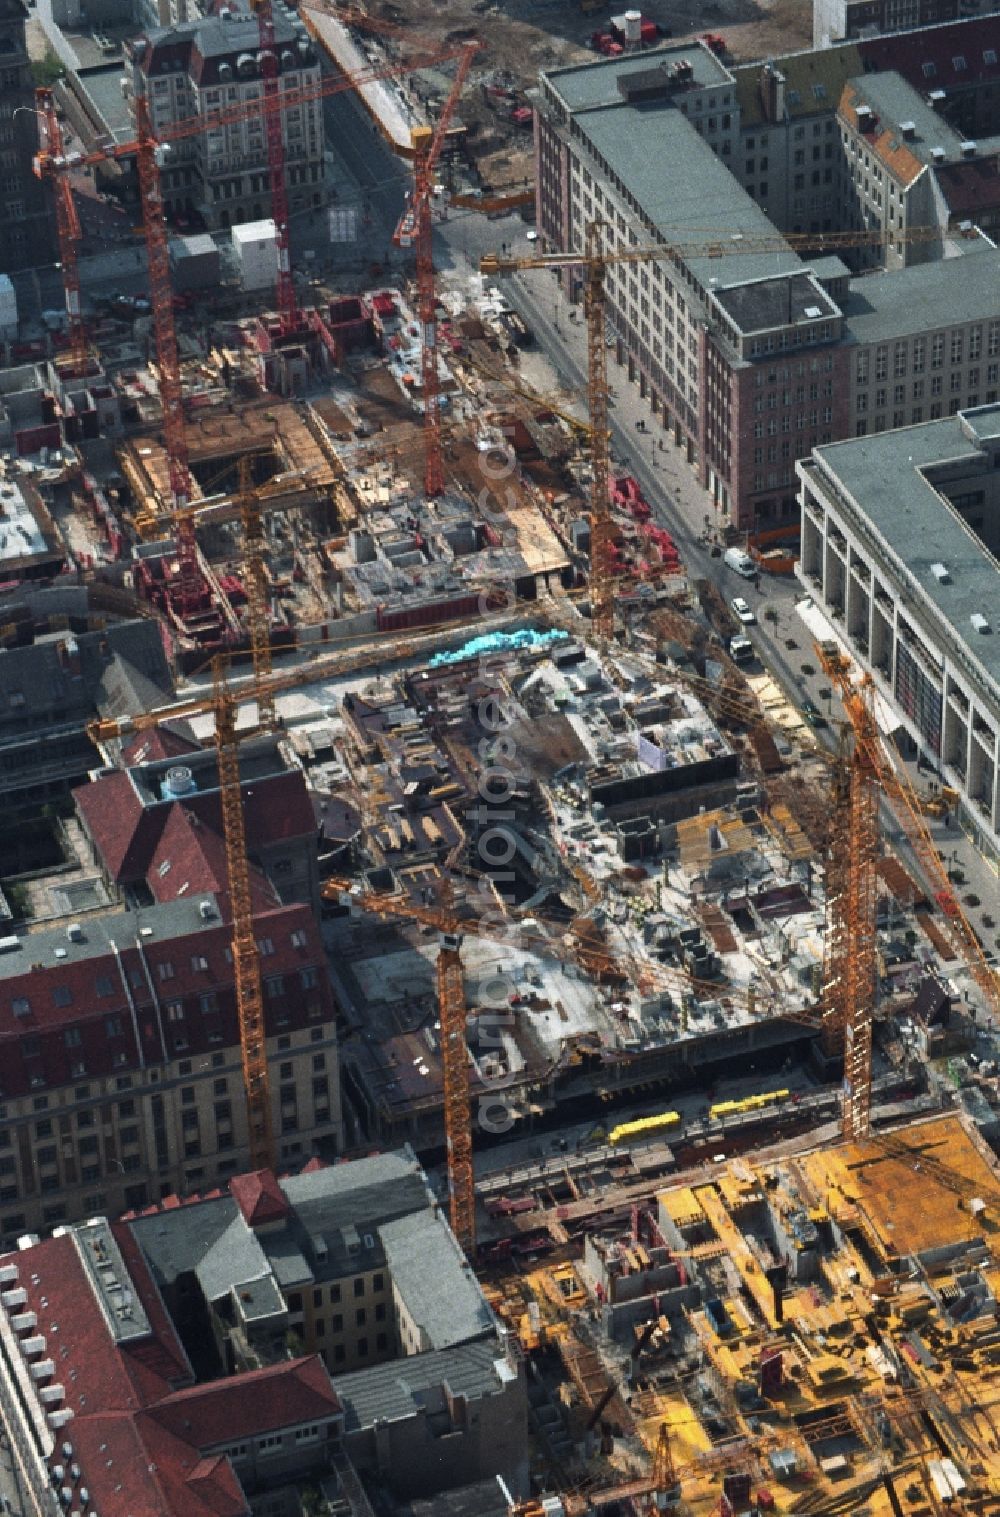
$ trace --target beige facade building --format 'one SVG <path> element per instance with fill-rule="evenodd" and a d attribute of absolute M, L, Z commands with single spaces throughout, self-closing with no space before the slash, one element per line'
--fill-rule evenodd
<path fill-rule="evenodd" d="M 212 230 L 271 216 L 264 96 L 264 75 L 257 20 L 234 5 L 210 16 L 152 29 L 128 45 L 132 90 L 147 97 L 154 135 L 170 145 L 162 166 L 161 182 L 166 210 L 171 214 L 195 213 Z M 284 7 L 274 6 L 279 91 L 295 99 L 282 110 L 286 186 L 291 213 L 322 204 L 324 151 L 323 106 L 315 92 L 321 79 L 320 59 L 305 29 Z M 171 124 L 201 117 L 207 128 L 190 135 L 171 137 Z"/>

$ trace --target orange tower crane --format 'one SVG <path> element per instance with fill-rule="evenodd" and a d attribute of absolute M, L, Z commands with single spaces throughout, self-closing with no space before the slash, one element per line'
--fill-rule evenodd
<path fill-rule="evenodd" d="M 300 317 L 291 267 L 289 212 L 286 181 L 279 65 L 271 0 L 250 0 L 257 17 L 260 45 L 260 64 L 265 106 L 265 124 L 272 217 L 274 221 L 277 257 L 277 275 L 276 296 L 281 332 L 288 333 L 299 325 Z"/>
<path fill-rule="evenodd" d="M 824 1053 L 832 1056 L 841 1050 L 848 1018 L 845 1001 L 851 946 L 849 929 L 850 909 L 849 846 L 850 828 L 842 822 L 850 813 L 852 768 L 847 729 L 841 729 L 829 798 L 831 825 L 825 859 L 825 915 L 822 996 L 822 1028 Z"/>
<path fill-rule="evenodd" d="M 476 931 L 478 921 L 462 922 L 448 905 L 422 903 L 401 893 L 386 895 L 359 888 L 349 879 L 328 879 L 323 885 L 323 896 L 381 916 L 398 916 L 438 928 L 441 935 L 436 971 L 439 1013 L 450 1220 L 457 1241 L 471 1259 L 475 1248 L 475 1204 L 468 1049 L 466 1038 L 467 1011 L 461 956 L 462 932 L 466 926 Z"/>
<path fill-rule="evenodd" d="M 606 638 L 613 637 L 615 596 L 612 572 L 614 533 L 609 494 L 610 468 L 610 443 L 606 344 L 605 337 L 606 301 L 605 283 L 608 266 L 652 261 L 673 262 L 689 256 L 722 257 L 736 253 L 782 251 L 799 247 L 811 252 L 830 252 L 853 246 L 876 246 L 899 241 L 920 242 L 940 240 L 940 227 L 915 227 L 901 234 L 892 229 L 872 231 L 754 236 L 735 235 L 730 241 L 710 240 L 606 247 L 606 238 L 612 229 L 598 220 L 587 225 L 585 247 L 582 251 L 543 252 L 526 256 L 484 255 L 480 261 L 481 272 L 494 277 L 532 269 L 566 270 L 579 267 L 583 269 L 588 365 L 588 398 L 592 471 L 591 512 L 591 615 L 595 633 Z"/>
<path fill-rule="evenodd" d="M 415 247 L 417 309 L 421 336 L 421 369 L 425 446 L 424 490 L 431 499 L 441 495 L 445 488 L 441 432 L 440 397 L 433 245 L 432 201 L 434 171 L 451 121 L 479 44 L 474 41 L 467 43 L 459 61 L 452 87 L 435 127 L 421 127 L 413 131 L 414 167 L 414 187 L 410 201 L 396 229 L 394 240 L 402 247 Z"/>
<path fill-rule="evenodd" d="M 962 912 L 928 828 L 918 798 L 905 772 L 897 769 L 881 737 L 875 715 L 875 685 L 871 674 L 859 674 L 851 659 L 833 644 L 816 647 L 824 671 L 838 689 L 854 737 L 849 776 L 839 781 L 849 803 L 834 819 L 834 849 L 839 877 L 840 982 L 830 989 L 843 1021 L 845 1045 L 844 1138 L 866 1138 L 870 1129 L 871 1065 L 871 1028 L 875 994 L 878 815 L 880 796 L 885 796 L 945 914 L 958 955 L 982 992 L 992 1013 L 1000 1013 L 1000 988 L 995 970 L 988 964 L 976 934 Z"/>
<path fill-rule="evenodd" d="M 251 455 L 243 455 L 239 462 L 239 499 L 243 538 L 242 564 L 247 601 L 247 618 L 258 703 L 258 723 L 264 731 L 273 731 L 276 724 L 274 696 L 268 683 L 272 670 L 269 594 L 266 564 L 267 547 L 260 497 L 253 484 Z"/>
<path fill-rule="evenodd" d="M 37 178 L 51 180 L 54 194 L 57 236 L 59 246 L 71 358 L 75 373 L 86 373 L 88 358 L 86 327 L 82 321 L 77 246 L 82 233 L 70 181 L 62 169 L 74 166 L 78 155 L 66 155 L 52 89 L 44 88 L 35 91 L 40 127 L 39 152 L 34 156 L 33 167 Z"/>

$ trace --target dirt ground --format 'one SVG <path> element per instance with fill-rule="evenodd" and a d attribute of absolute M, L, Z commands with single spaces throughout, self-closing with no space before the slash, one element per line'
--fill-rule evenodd
<path fill-rule="evenodd" d="M 465 91 L 460 113 L 469 133 L 468 146 L 484 182 L 501 191 L 529 183 L 533 169 L 530 131 L 513 126 L 489 108 L 478 85 L 490 78 L 522 91 L 532 87 L 540 71 L 596 59 L 597 55 L 586 46 L 591 33 L 605 26 L 609 16 L 627 8 L 613 3 L 586 15 L 577 0 L 504 0 L 503 6 L 475 0 L 374 0 L 370 11 L 387 19 L 405 19 L 417 32 L 456 41 L 477 35 L 483 44 L 473 75 L 475 85 Z M 811 46 L 811 0 L 643 0 L 642 14 L 660 24 L 674 42 L 698 37 L 705 30 L 723 34 L 728 47 L 727 61 L 736 63 L 768 58 Z"/>

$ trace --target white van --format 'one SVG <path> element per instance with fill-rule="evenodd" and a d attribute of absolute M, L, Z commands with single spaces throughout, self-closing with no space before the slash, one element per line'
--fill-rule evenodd
<path fill-rule="evenodd" d="M 749 579 L 755 578 L 757 571 L 754 561 L 744 550 L 734 547 L 725 550 L 723 557 L 724 563 L 744 578 Z"/>

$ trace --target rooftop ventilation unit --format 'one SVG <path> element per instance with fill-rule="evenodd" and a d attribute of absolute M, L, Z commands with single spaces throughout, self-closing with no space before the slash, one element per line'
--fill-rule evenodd
<path fill-rule="evenodd" d="M 83 941 L 83 931 L 81 923 L 75 921 L 68 924 L 66 930 L 67 939 L 73 942 L 79 942 Z"/>
<path fill-rule="evenodd" d="M 900 123 L 900 132 L 904 139 L 911 140 L 915 137 L 916 131 L 916 127 L 913 121 L 908 120 Z"/>
<path fill-rule="evenodd" d="M 977 142 L 970 140 L 965 140 L 960 145 L 963 158 L 968 159 L 975 157 L 977 150 Z"/>
<path fill-rule="evenodd" d="M 946 157 L 945 149 L 940 146 L 935 146 L 930 149 L 932 160 L 938 164 L 943 163 Z"/>
<path fill-rule="evenodd" d="M 935 562 L 930 565 L 931 573 L 939 583 L 944 584 L 951 583 L 951 577 L 947 566 L 941 562 Z"/>
<path fill-rule="evenodd" d="M 983 614 L 979 612 L 971 613 L 970 620 L 974 630 L 981 634 L 988 634 L 992 631 L 988 618 Z"/>
<path fill-rule="evenodd" d="M 823 314 L 821 307 L 813 305 L 805 307 L 804 314 L 807 319 L 814 320 L 821 318 Z"/>
<path fill-rule="evenodd" d="M 946 91 L 942 89 L 937 89 L 929 92 L 928 99 L 931 104 L 936 107 L 946 100 Z"/>

